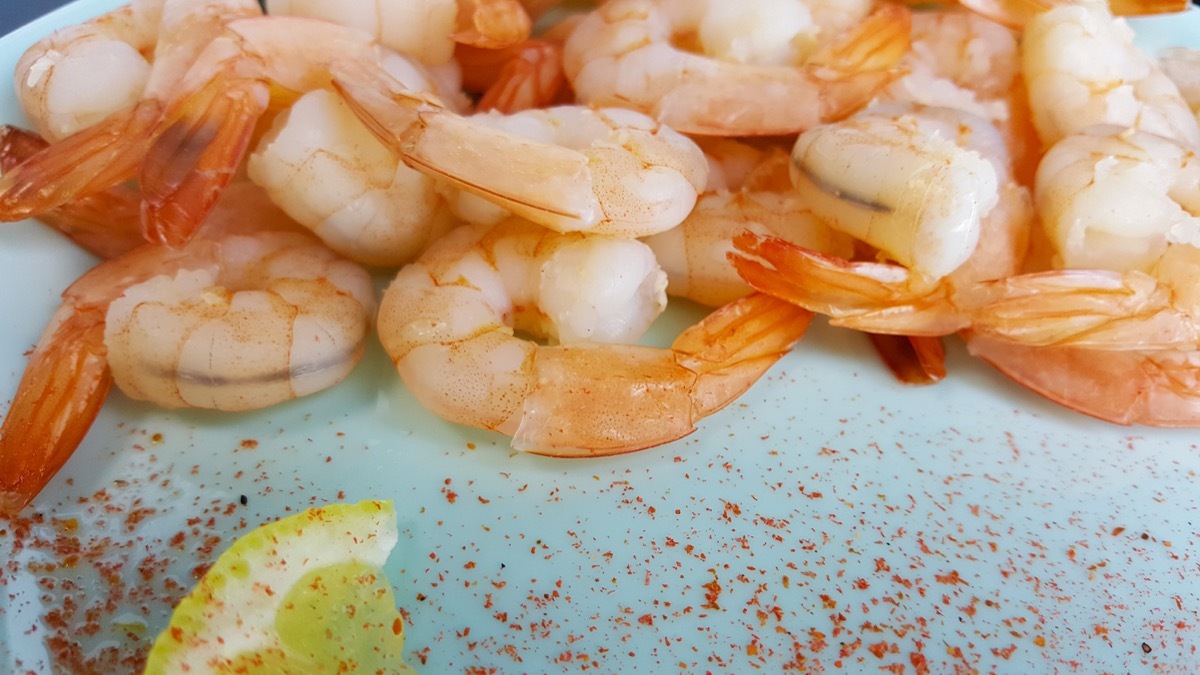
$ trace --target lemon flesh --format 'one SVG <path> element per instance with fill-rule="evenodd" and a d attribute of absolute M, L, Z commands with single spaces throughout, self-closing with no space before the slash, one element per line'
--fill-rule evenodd
<path fill-rule="evenodd" d="M 403 661 L 403 620 L 394 603 L 391 586 L 381 569 L 398 538 L 395 510 L 390 502 L 365 501 L 355 504 L 337 504 L 312 509 L 261 527 L 239 538 L 215 563 L 176 609 L 166 630 L 159 636 L 149 654 L 145 673 L 411 673 Z"/>

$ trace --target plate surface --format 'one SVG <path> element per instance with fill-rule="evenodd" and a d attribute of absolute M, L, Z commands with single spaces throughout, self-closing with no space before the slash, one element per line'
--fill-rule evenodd
<path fill-rule="evenodd" d="M 816 325 L 797 349 L 733 406 L 703 421 L 697 434 L 661 448 L 613 459 L 557 461 L 513 453 L 503 437 L 447 424 L 417 406 L 376 348 L 348 382 L 329 392 L 254 414 L 167 413 L 113 394 L 77 455 L 20 519 L 0 522 L 0 671 L 120 672 L 135 669 L 174 605 L 216 555 L 248 528 L 311 505 L 368 498 L 395 499 L 402 538 L 386 569 L 409 616 L 409 659 L 431 672 L 683 671 L 741 672 L 753 669 L 947 671 L 958 663 L 997 672 L 1200 670 L 1200 517 L 1196 487 L 1200 456 L 1194 431 L 1117 427 L 1069 412 L 1028 393 L 950 344 L 946 382 L 913 390 L 895 383 L 860 336 Z M 32 222 L 4 226 L 0 268 L 10 281 L 0 294 L 0 402 L 9 399 L 58 293 L 91 263 L 88 257 Z M 46 32 L 118 4 L 84 0 L 0 40 L 0 71 L 7 73 L 25 46 Z M 1200 19 L 1193 13 L 1135 22 L 1152 47 L 1198 40 Z M 655 326 L 660 340 L 701 316 L 695 309 L 674 309 Z M 21 120 L 11 93 L 2 92 L 0 122 Z"/>

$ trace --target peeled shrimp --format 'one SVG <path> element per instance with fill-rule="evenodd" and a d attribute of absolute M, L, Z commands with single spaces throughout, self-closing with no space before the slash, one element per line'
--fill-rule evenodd
<path fill-rule="evenodd" d="M 257 4 L 248 0 L 135 0 L 112 11 L 78 25 L 66 27 L 36 42 L 23 54 L 14 71 L 15 90 L 20 104 L 38 132 L 49 140 L 57 140 L 88 127 L 146 98 L 159 99 L 180 79 L 204 45 L 216 35 L 226 21 L 262 14 Z"/>
<path fill-rule="evenodd" d="M 728 261 L 735 235 L 744 231 L 773 236 L 806 248 L 848 258 L 853 253 L 853 238 L 833 229 L 809 210 L 801 196 L 792 187 L 788 172 L 789 158 L 787 152 L 775 147 L 760 149 L 731 141 L 715 143 L 710 139 L 706 144 L 710 165 L 710 190 L 701 196 L 695 208 L 678 227 L 643 239 L 654 252 L 668 277 L 667 294 L 715 307 L 754 292 Z"/>
<path fill-rule="evenodd" d="M 564 64 L 569 79 L 580 100 L 593 105 L 620 105 L 639 110 L 684 133 L 739 136 L 789 134 L 848 115 L 867 103 L 877 91 L 901 73 L 892 67 L 908 47 L 908 11 L 888 4 L 867 19 L 867 3 L 850 3 L 862 10 L 852 13 L 854 27 L 842 35 L 840 27 L 813 27 L 811 14 L 802 2 L 779 0 L 736 4 L 682 0 L 614 0 L 601 5 L 575 27 L 565 45 Z"/>
<path fill-rule="evenodd" d="M 640 334 L 663 300 L 664 279 L 648 250 L 635 241 L 580 234 L 559 234 L 511 219 L 482 235 L 470 228 L 457 229 L 400 272 L 384 294 L 378 320 L 380 338 L 407 386 L 427 408 L 450 421 L 508 434 L 517 450 L 559 456 L 593 456 L 628 452 L 678 439 L 694 430 L 695 421 L 718 410 L 744 391 L 802 335 L 811 315 L 800 309 L 758 294 L 729 305 L 683 333 L 669 349 L 598 343 L 597 339 L 624 344 Z M 581 310 L 587 331 L 572 330 L 590 342 L 549 346 L 514 336 L 514 327 L 532 332 L 546 331 L 569 343 L 562 326 L 575 324 Z M 604 314 L 591 313 L 589 295 L 602 303 Z"/>
<path fill-rule="evenodd" d="M 1133 33 L 1126 23 L 1113 17 L 1102 4 L 1062 5 L 1035 16 L 1026 27 L 1022 41 L 1022 66 L 1028 89 L 1034 125 L 1047 147 L 1062 138 L 1092 126 L 1103 124 L 1130 127 L 1172 138 L 1192 147 L 1200 144 L 1200 126 L 1175 85 L 1151 58 L 1133 44 Z"/>
<path fill-rule="evenodd" d="M 707 163 L 695 143 L 644 115 L 625 109 L 566 106 L 508 114 L 490 113 L 464 117 L 444 108 L 435 100 L 405 90 L 376 70 L 349 68 L 340 70 L 336 85 L 362 120 L 409 165 L 501 207 L 507 211 L 560 232 L 581 231 L 618 236 L 644 236 L 672 228 L 687 217 L 706 181 Z"/>
<path fill-rule="evenodd" d="M 848 233 L 878 251 L 879 262 L 847 260 L 807 250 L 776 239 L 744 234 L 734 240 L 739 253 L 731 257 L 740 274 L 756 289 L 777 295 L 832 317 L 831 323 L 876 333 L 937 336 L 956 332 L 970 323 L 957 298 L 958 291 L 989 279 L 1000 279 L 1019 272 L 1027 249 L 1031 211 L 1029 194 L 1012 177 L 1005 140 L 988 121 L 951 109 L 918 108 L 869 113 L 802 134 L 793 151 L 793 179 L 809 207 L 836 229 Z"/>
<path fill-rule="evenodd" d="M 377 46 L 367 34 L 330 23 L 307 18 L 266 16 L 224 22 L 220 35 L 208 41 L 184 77 L 176 81 L 165 103 L 151 97 L 49 147 L 46 151 L 0 178 L 0 220 L 21 219 L 138 176 L 144 201 L 142 212 L 143 228 L 149 240 L 179 246 L 190 238 L 216 202 L 223 187 L 233 178 L 249 145 L 256 124 L 272 102 L 287 104 L 298 94 L 329 85 L 331 63 L 340 60 L 357 60 L 382 69 L 398 62 L 407 70 L 419 67 Z"/>
<path fill-rule="evenodd" d="M 30 501 L 66 461 L 87 432 L 114 381 L 126 395 L 167 407 L 199 407 L 233 411 L 260 408 L 333 386 L 348 374 L 364 351 L 373 303 L 371 279 L 361 268 L 339 259 L 309 236 L 288 232 L 262 232 L 254 234 L 216 234 L 179 249 L 145 245 L 102 263 L 71 285 L 35 348 L 0 432 L 0 511 L 17 511 Z"/>
<path fill-rule="evenodd" d="M 267 190 L 273 201 L 337 252 L 360 263 L 381 266 L 396 266 L 410 261 L 456 222 L 434 180 L 404 165 L 371 134 L 336 93 L 322 88 L 304 95 L 278 117 L 247 160 L 247 177 Z"/>
<path fill-rule="evenodd" d="M 1158 56 L 1158 63 L 1164 73 L 1178 87 L 1183 98 L 1200 120 L 1200 49 L 1194 49 L 1183 47 L 1176 47 L 1163 50 Z"/>
<path fill-rule="evenodd" d="M 516 0 L 423 0 L 419 2 L 389 2 L 381 0 L 345 0 L 335 3 L 318 0 L 269 0 L 265 3 L 268 14 L 310 17 L 352 27 L 370 34 L 378 43 L 429 65 L 444 64 L 452 58 L 456 43 L 472 44 L 490 48 L 501 48 L 516 44 L 528 38 L 532 27 L 531 17 Z"/>
<path fill-rule="evenodd" d="M 973 329 L 981 335 L 1038 346 L 1057 345 L 1130 351 L 1200 346 L 1200 193 L 1200 162 L 1192 151 L 1169 139 L 1145 132 L 1099 126 L 1062 140 L 1048 151 L 1039 168 L 1036 196 L 1042 225 L 1053 251 L 1051 262 L 1057 269 L 1016 276 L 973 289 Z"/>

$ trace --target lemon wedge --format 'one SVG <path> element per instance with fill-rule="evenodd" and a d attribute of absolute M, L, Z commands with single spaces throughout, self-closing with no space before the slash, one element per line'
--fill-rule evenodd
<path fill-rule="evenodd" d="M 335 504 L 306 511 L 260 527 L 241 537 L 216 561 L 192 591 L 177 606 L 168 625 L 150 650 L 145 673 L 413 673 L 403 662 L 403 620 L 395 606 L 391 587 L 381 568 L 398 539 L 396 513 L 391 502 L 365 501 L 354 504 Z"/>

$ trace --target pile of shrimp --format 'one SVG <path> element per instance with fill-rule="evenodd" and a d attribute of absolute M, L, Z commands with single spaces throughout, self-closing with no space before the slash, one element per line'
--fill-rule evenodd
<path fill-rule="evenodd" d="M 0 133 L 0 221 L 39 218 L 101 261 L 70 286 L 31 358 L 0 432 L 0 512 L 23 509 L 62 466 L 87 432 L 113 383 L 127 396 L 169 408 L 256 409 L 333 387 L 348 375 L 376 336 L 414 397 L 445 420 L 507 434 L 518 450 L 564 458 L 632 452 L 680 438 L 747 390 L 802 337 L 815 311 L 836 325 L 868 333 L 886 362 L 905 382 L 933 382 L 945 375 L 941 336 L 962 334 L 971 350 L 1023 384 L 1073 408 L 1117 422 L 1194 425 L 1200 418 L 1193 387 L 1200 298 L 1191 270 L 1198 258 L 1198 57 L 1178 50 L 1158 62 L 1137 50 L 1123 21 L 1092 0 L 963 0 L 962 5 L 910 7 L 871 0 L 612 0 L 590 3 L 525 0 L 345 1 L 135 0 L 34 43 L 18 63 L 13 80 L 30 129 L 7 125 Z M 672 296 L 709 306 L 713 311 L 663 349 L 636 344 Z M 1122 4 L 1120 12 L 1179 11 L 1176 0 Z"/>

